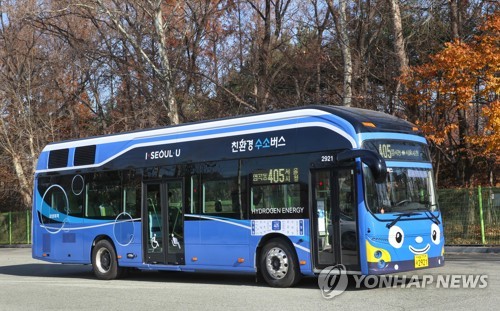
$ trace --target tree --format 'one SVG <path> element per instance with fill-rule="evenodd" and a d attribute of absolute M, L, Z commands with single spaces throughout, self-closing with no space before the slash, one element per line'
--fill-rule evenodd
<path fill-rule="evenodd" d="M 285 66 L 285 62 L 277 63 L 274 62 L 276 48 L 283 45 L 283 40 L 287 40 L 283 35 L 285 19 L 288 12 L 291 0 L 279 0 L 275 1 L 267 0 L 260 1 L 246 0 L 254 12 L 255 28 L 257 41 L 254 48 L 256 65 L 254 73 L 255 83 L 254 91 L 256 111 L 262 112 L 271 109 L 270 104 L 271 88 L 277 75 Z M 273 67 L 276 63 L 277 67 Z"/>
<path fill-rule="evenodd" d="M 110 2 L 105 2 L 102 0 L 96 0 L 96 7 L 92 9 L 95 13 L 97 8 L 104 11 L 118 31 L 133 47 L 143 60 L 151 67 L 154 72 L 164 84 L 165 98 L 166 107 L 171 124 L 180 124 L 179 109 L 175 94 L 174 66 L 173 66 L 167 51 L 167 44 L 169 40 L 169 33 L 176 22 L 176 18 L 181 2 L 175 1 L 170 2 L 165 2 L 161 0 L 147 1 L 131 1 L 128 3 L 114 0 Z M 133 11 L 142 10 L 146 17 L 152 21 L 154 31 L 152 39 L 157 42 L 156 47 L 158 49 L 159 63 L 152 59 L 141 43 L 137 41 L 133 33 L 135 32 L 134 25 L 139 25 L 143 26 L 138 20 L 134 20 L 134 17 L 142 15 L 129 14 L 130 10 Z M 127 25 L 123 24 L 126 20 Z"/>
<path fill-rule="evenodd" d="M 327 3 L 335 22 L 339 39 L 342 54 L 343 62 L 343 87 L 342 102 L 344 106 L 351 106 L 352 100 L 352 81 L 353 67 L 352 63 L 350 41 L 348 32 L 347 21 L 347 5 L 346 0 L 339 0 L 338 18 L 334 8 L 333 0 L 328 0 Z"/>
<path fill-rule="evenodd" d="M 394 50 L 397 62 L 397 75 L 398 77 L 406 73 L 408 69 L 408 59 L 406 51 L 400 9 L 398 0 L 388 0 L 390 9 L 393 29 L 394 46 Z M 401 84 L 398 78 L 396 82 L 396 86 L 394 92 L 394 100 L 390 102 L 389 111 L 390 113 L 394 113 L 394 110 L 399 110 L 398 103 L 399 105 L 399 98 L 401 90 Z"/>
<path fill-rule="evenodd" d="M 481 175 L 474 176 L 479 166 L 487 168 L 490 181 L 493 184 L 493 174 L 499 163 L 498 135 L 500 80 L 497 75 L 500 70 L 500 14 L 497 12 L 489 17 L 472 41 L 467 43 L 457 40 L 446 44 L 445 49 L 431 57 L 431 62 L 412 68 L 410 73 L 404 77 L 403 82 L 409 90 L 404 97 L 413 121 L 421 126 L 434 148 L 434 159 L 436 167 L 440 167 L 443 158 L 453 168 L 454 176 L 461 186 L 481 181 Z"/>
<path fill-rule="evenodd" d="M 0 176 L 5 184 L 17 185 L 14 190 L 0 189 L 0 200 L 15 192 L 28 204 L 36 156 L 47 142 L 227 116 L 312 104 L 348 105 L 390 112 L 404 112 L 408 119 L 419 122 L 431 141 L 437 174 L 442 181 L 456 179 L 462 184 L 476 182 L 483 176 L 494 183 L 498 169 L 498 93 L 495 88 L 498 57 L 493 25 L 480 30 L 476 27 L 483 16 L 498 11 L 498 4 L 492 1 L 364 0 L 353 1 L 311 0 L 255 0 L 168 0 L 1 0 L 0 5 L 1 14 L 0 45 L 0 106 L 2 110 L 0 129 Z M 414 66 L 404 80 L 395 80 L 408 66 Z M 395 96 L 404 95 L 405 103 L 398 100 Z M 460 39 L 449 44 L 444 49 L 444 42 Z M 404 82 L 406 89 L 397 85 Z"/>
<path fill-rule="evenodd" d="M 21 209 L 31 206 L 32 177 L 35 169 L 38 154 L 47 141 L 59 140 L 69 136 L 77 138 L 80 134 L 79 130 L 90 125 L 89 116 L 75 98 L 82 94 L 73 63 L 68 61 L 69 56 L 67 47 L 58 44 L 26 22 L 25 17 L 36 10 L 36 1 L 0 1 L 0 10 L 2 14 L 0 18 L 0 151 L 2 157 L 2 166 L 8 170 L 1 173 L 12 177 L 6 176 L 6 180 L 12 180 L 15 191 L 20 198 Z"/>

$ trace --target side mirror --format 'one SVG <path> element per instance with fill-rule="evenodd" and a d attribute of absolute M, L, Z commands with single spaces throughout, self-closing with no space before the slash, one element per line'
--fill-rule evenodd
<path fill-rule="evenodd" d="M 386 181 L 387 175 L 387 169 L 385 161 L 379 154 L 373 151 L 364 149 L 357 149 L 353 150 L 346 150 L 337 154 L 336 158 L 337 162 L 342 162 L 348 160 L 353 160 L 356 158 L 360 158 L 362 162 L 368 166 L 372 173 L 376 183 L 382 183 Z"/>

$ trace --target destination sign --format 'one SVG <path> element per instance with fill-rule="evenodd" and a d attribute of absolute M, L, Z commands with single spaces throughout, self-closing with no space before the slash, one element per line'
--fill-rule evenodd
<path fill-rule="evenodd" d="M 259 170 L 255 171 L 252 175 L 252 180 L 253 184 L 273 184 L 288 183 L 292 183 L 299 182 L 299 168 L 273 168 L 266 170 Z"/>
<path fill-rule="evenodd" d="M 378 152 L 385 160 L 402 161 L 423 161 L 427 162 L 430 161 L 429 151 L 426 145 L 421 143 L 413 142 L 409 141 L 389 140 L 370 140 L 363 143 L 364 148 L 374 151 Z"/>

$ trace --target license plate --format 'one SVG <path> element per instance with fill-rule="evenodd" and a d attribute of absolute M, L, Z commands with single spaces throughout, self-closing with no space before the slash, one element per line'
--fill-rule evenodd
<path fill-rule="evenodd" d="M 428 262 L 428 256 L 427 254 L 424 254 L 420 255 L 416 255 L 414 258 L 415 268 L 421 268 L 428 267 L 429 263 Z"/>

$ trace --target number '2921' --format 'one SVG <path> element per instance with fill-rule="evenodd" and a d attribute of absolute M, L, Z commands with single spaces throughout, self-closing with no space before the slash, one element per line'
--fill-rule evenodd
<path fill-rule="evenodd" d="M 333 162 L 335 159 L 336 158 L 332 155 L 325 155 L 327 156 L 322 156 L 321 158 L 321 162 Z"/>

